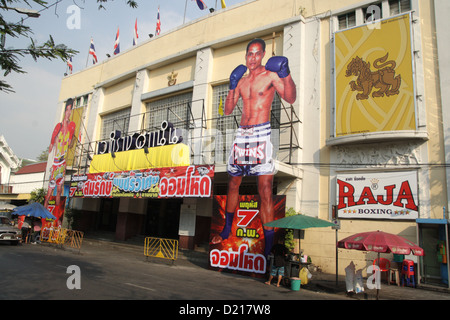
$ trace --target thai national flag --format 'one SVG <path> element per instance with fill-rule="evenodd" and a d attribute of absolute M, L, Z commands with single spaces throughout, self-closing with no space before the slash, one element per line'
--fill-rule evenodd
<path fill-rule="evenodd" d="M 206 9 L 207 7 L 205 3 L 201 0 L 196 0 L 198 7 L 202 10 Z"/>
<path fill-rule="evenodd" d="M 136 45 L 137 45 L 138 36 L 137 25 L 137 20 L 136 18 L 134 32 L 133 42 L 133 46 Z"/>
<path fill-rule="evenodd" d="M 158 9 L 157 17 L 156 28 L 156 35 L 159 35 L 161 31 L 161 23 L 160 19 L 159 6 Z"/>
<path fill-rule="evenodd" d="M 70 71 L 70 74 L 72 74 L 73 70 L 72 57 L 70 57 L 67 61 L 67 65 Z"/>
<path fill-rule="evenodd" d="M 90 47 L 89 54 L 93 56 L 93 62 L 94 64 L 98 62 L 97 56 L 96 55 L 94 43 L 92 38 L 91 37 L 91 42 Z"/>
<path fill-rule="evenodd" d="M 115 41 L 114 48 L 114 55 L 116 55 L 120 53 L 120 49 L 119 34 L 119 28 L 118 28 Z"/>

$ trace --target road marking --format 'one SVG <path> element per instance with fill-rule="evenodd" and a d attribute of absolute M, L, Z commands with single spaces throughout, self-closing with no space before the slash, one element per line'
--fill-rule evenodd
<path fill-rule="evenodd" d="M 124 283 L 127 285 L 135 287 L 142 289 L 151 291 L 155 291 L 155 289 L 150 288 L 137 285 L 129 283 Z"/>

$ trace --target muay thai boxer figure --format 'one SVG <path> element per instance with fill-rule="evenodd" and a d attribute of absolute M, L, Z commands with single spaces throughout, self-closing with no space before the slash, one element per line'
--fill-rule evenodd
<path fill-rule="evenodd" d="M 296 101 L 296 86 L 291 77 L 287 58 L 282 56 L 272 56 L 263 67 L 262 62 L 265 55 L 265 42 L 261 39 L 254 39 L 247 44 L 246 57 L 246 66 L 240 65 L 234 69 L 230 76 L 230 89 L 225 102 L 225 115 L 231 114 L 241 97 L 243 101 L 243 109 L 239 128 L 229 156 L 227 168 L 229 179 L 226 208 L 225 225 L 221 233 L 212 239 L 212 243 L 218 243 L 228 238 L 230 233 L 234 215 L 239 199 L 239 189 L 243 176 L 257 176 L 258 184 L 258 191 L 261 201 L 260 211 L 262 224 L 272 221 L 274 217 L 272 190 L 274 167 L 272 152 L 270 119 L 271 105 L 276 91 L 282 99 L 291 104 Z M 269 253 L 273 245 L 274 231 L 272 227 L 264 227 L 265 247 L 265 257 Z M 248 75 L 244 75 L 248 69 Z"/>

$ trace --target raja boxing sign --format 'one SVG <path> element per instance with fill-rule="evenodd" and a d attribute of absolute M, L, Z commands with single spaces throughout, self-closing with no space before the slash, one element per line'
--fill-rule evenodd
<path fill-rule="evenodd" d="M 214 175 L 214 166 L 190 166 L 186 167 L 173 167 L 117 172 L 97 173 L 82 175 L 76 175 L 72 176 L 70 190 L 70 197 L 96 198 L 107 197 L 105 198 L 122 197 L 145 198 L 199 197 L 211 197 L 212 193 L 212 182 Z"/>
<path fill-rule="evenodd" d="M 337 212 L 339 218 L 358 218 L 381 219 L 414 219 L 418 218 L 418 194 L 417 173 L 414 171 L 401 171 L 397 172 L 375 173 L 363 173 L 343 174 L 337 176 Z"/>

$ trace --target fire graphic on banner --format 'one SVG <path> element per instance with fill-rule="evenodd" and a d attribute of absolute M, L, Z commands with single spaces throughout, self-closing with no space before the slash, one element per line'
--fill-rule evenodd
<path fill-rule="evenodd" d="M 56 219 L 54 220 L 48 220 L 42 219 L 42 227 L 43 229 L 48 228 L 57 228 L 61 226 L 63 221 L 65 204 L 66 202 L 66 197 L 61 197 L 60 203 L 58 207 L 56 204 L 56 196 L 50 196 L 48 202 L 48 206 L 47 208 L 52 215 L 56 217 Z"/>
<path fill-rule="evenodd" d="M 210 243 L 210 267 L 222 271 L 227 269 L 240 273 L 249 275 L 262 277 L 266 272 L 267 268 L 267 260 L 264 255 L 265 243 L 263 228 L 259 215 L 260 211 L 260 201 L 259 196 L 253 195 L 245 195 L 239 197 L 239 204 L 234 216 L 230 234 L 228 238 L 216 244 Z M 225 212 L 227 196 L 224 195 L 214 196 L 214 201 L 213 214 L 211 226 L 211 239 L 222 231 L 225 221 Z M 285 196 L 274 196 L 274 220 L 285 217 Z M 274 244 L 280 235 L 280 230 L 276 230 Z"/>

